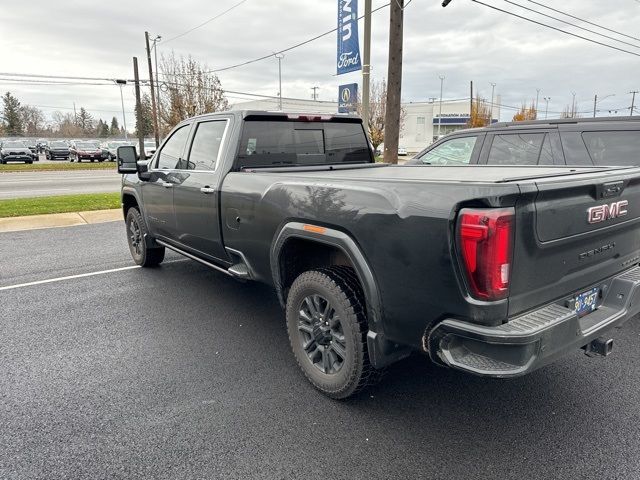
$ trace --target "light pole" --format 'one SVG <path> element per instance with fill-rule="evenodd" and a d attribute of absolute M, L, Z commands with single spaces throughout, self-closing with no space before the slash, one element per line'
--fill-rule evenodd
<path fill-rule="evenodd" d="M 284 57 L 283 53 L 278 53 L 274 55 L 278 60 L 279 83 L 279 91 L 278 95 L 279 99 L 279 110 L 282 111 L 282 84 L 281 65 L 281 61 Z"/>
<path fill-rule="evenodd" d="M 596 116 L 596 112 L 597 104 L 601 101 L 605 99 L 616 95 L 614 94 L 610 94 L 598 99 L 598 95 L 596 94 L 594 97 L 594 103 L 593 118 L 597 117 Z"/>
<path fill-rule="evenodd" d="M 576 116 L 576 92 L 571 92 L 572 94 L 572 101 L 571 118 L 575 118 Z"/>
<path fill-rule="evenodd" d="M 542 89 L 538 88 L 535 90 L 537 91 L 535 107 L 536 111 L 536 116 L 537 116 L 539 101 L 539 95 L 541 90 Z"/>
<path fill-rule="evenodd" d="M 439 75 L 441 85 L 440 92 L 439 110 L 438 125 L 438 137 L 440 137 L 441 131 L 441 124 L 443 93 L 443 84 L 445 77 L 444 75 Z"/>
<path fill-rule="evenodd" d="M 542 99 L 546 102 L 545 115 L 545 119 L 547 119 L 548 115 L 548 108 L 549 102 L 551 99 L 551 97 L 545 97 Z"/>
<path fill-rule="evenodd" d="M 123 124 L 125 132 L 125 140 L 128 140 L 128 136 L 126 124 L 126 120 L 124 104 L 123 97 L 123 86 L 127 84 L 127 80 L 118 79 L 114 81 L 120 88 L 121 100 L 122 108 L 123 120 Z"/>
<path fill-rule="evenodd" d="M 489 115 L 489 120 L 488 124 L 489 126 L 492 124 L 493 114 L 494 96 L 496 83 L 489 83 L 492 87 L 491 101 Z"/>

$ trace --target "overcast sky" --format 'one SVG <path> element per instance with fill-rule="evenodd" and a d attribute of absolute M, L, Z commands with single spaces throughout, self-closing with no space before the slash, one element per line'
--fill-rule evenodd
<path fill-rule="evenodd" d="M 248 0 L 221 17 L 177 39 L 169 40 L 236 4 L 241 0 L 182 0 L 178 2 L 124 1 L 30 0 L 26 2 L 4 2 L 0 14 L 0 72 L 132 79 L 132 56 L 138 56 L 145 77 L 144 31 L 163 36 L 158 53 L 170 51 L 195 57 L 215 69 L 253 59 L 290 46 L 336 27 L 337 0 Z M 630 90 L 640 89 L 640 58 L 581 40 L 501 13 L 467 0 L 455 0 L 445 9 L 435 0 L 412 0 L 405 8 L 403 101 L 422 101 L 439 96 L 439 74 L 445 75 L 444 99 L 468 97 L 470 79 L 483 95 L 490 97 L 492 81 L 505 106 L 533 100 L 540 87 L 540 110 L 544 109 L 543 97 L 550 97 L 549 116 L 557 116 L 576 94 L 579 111 L 592 111 L 594 94 L 607 98 L 598 105 L 599 110 L 619 109 L 620 113 L 631 104 Z M 283 97 L 310 98 L 312 86 L 318 86 L 320 100 L 336 100 L 338 84 L 361 81 L 359 72 L 335 77 L 336 33 L 286 53 L 283 62 Z M 39 106 L 48 116 L 53 110 L 72 111 L 74 102 L 88 109 L 97 118 L 121 117 L 120 96 L 117 86 L 96 86 L 24 84 L 0 80 L 1 92 L 10 90 L 24 103 Z M 562 2 L 538 1 L 635 37 L 640 37 L 640 0 L 566 0 Z M 276 96 L 278 92 L 277 59 L 271 58 L 242 67 L 218 73 L 224 89 Z M 379 79 L 386 76 L 388 45 L 388 6 L 373 14 L 372 77 Z M 640 54 L 640 41 L 617 36 L 639 48 L 590 34 L 534 14 L 502 0 L 484 0 L 488 3 Z M 134 88 L 124 89 L 129 130 L 133 128 Z M 520 4 L 558 16 L 527 0 L 513 0 Z M 502 119 L 510 119 L 513 111 L 502 109 Z M 231 103 L 247 96 L 228 94 Z M 384 5 L 386 0 L 373 0 L 373 8 Z M 364 0 L 359 0 L 359 9 L 363 12 Z M 364 26 L 360 22 L 361 46 Z"/>

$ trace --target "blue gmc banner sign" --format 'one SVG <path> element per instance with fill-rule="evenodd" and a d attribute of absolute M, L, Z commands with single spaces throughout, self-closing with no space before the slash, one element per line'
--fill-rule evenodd
<path fill-rule="evenodd" d="M 339 86 L 339 100 L 338 113 L 348 113 L 352 112 L 356 110 L 357 95 L 357 91 L 358 83 L 348 84 Z"/>
<path fill-rule="evenodd" d="M 358 35 L 357 0 L 338 0 L 338 18 L 337 41 L 337 75 L 360 70 L 361 64 Z"/>

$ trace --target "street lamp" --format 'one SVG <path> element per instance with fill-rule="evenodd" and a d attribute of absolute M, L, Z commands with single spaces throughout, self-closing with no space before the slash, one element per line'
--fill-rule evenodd
<path fill-rule="evenodd" d="M 273 55 L 278 59 L 279 84 L 279 91 L 278 95 L 279 99 L 279 110 L 282 111 L 282 86 L 281 65 L 281 61 L 284 57 L 285 56 L 281 53 L 277 53 Z"/>
<path fill-rule="evenodd" d="M 445 77 L 444 75 L 439 75 L 441 85 L 440 92 L 439 110 L 438 125 L 438 137 L 440 137 L 441 131 L 442 106 L 443 96 L 443 84 Z"/>
<path fill-rule="evenodd" d="M 120 79 L 116 79 L 115 82 L 120 88 L 121 98 L 122 110 L 123 118 L 123 122 L 125 133 L 125 140 L 128 140 L 128 136 L 126 124 L 126 120 L 124 104 L 123 97 L 123 86 L 127 84 L 127 80 Z"/>
<path fill-rule="evenodd" d="M 610 94 L 598 99 L 598 95 L 596 94 L 594 98 L 594 103 L 593 118 L 597 117 L 596 116 L 596 108 L 598 103 L 603 100 L 610 97 L 615 96 L 615 94 Z"/>
<path fill-rule="evenodd" d="M 545 115 L 545 119 L 547 119 L 548 115 L 548 108 L 549 102 L 551 99 L 551 97 L 544 97 L 543 99 L 546 103 Z"/>

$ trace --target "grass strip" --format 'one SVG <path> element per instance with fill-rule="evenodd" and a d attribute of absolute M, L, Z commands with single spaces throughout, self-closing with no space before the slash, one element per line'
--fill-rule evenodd
<path fill-rule="evenodd" d="M 110 193 L 82 194 L 39 197 L 24 198 L 0 200 L 0 218 L 45 214 L 73 212 L 121 208 L 120 192 Z"/>

